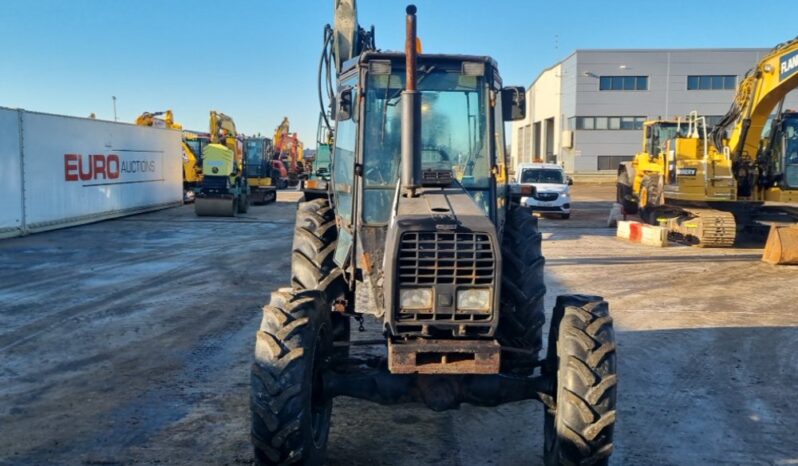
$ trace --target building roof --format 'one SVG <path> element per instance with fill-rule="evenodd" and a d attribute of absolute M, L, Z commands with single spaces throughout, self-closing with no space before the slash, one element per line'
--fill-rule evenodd
<path fill-rule="evenodd" d="M 564 58 L 552 65 L 542 70 L 527 88 L 527 92 L 533 87 L 543 74 L 555 68 L 579 53 L 670 53 L 709 52 L 765 52 L 770 51 L 773 47 L 762 47 L 760 48 L 660 48 L 640 48 L 636 49 L 632 48 L 626 49 L 576 49 Z"/>

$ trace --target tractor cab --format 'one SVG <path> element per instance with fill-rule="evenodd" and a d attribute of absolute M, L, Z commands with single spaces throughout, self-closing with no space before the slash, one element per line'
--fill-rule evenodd
<path fill-rule="evenodd" d="M 485 57 L 421 55 L 418 61 L 418 88 L 421 95 L 421 171 L 451 172 L 451 184 L 464 188 L 472 198 L 495 222 L 497 214 L 497 203 L 503 203 L 505 175 L 503 132 L 497 130 L 503 123 L 501 108 L 501 82 L 492 59 Z M 388 222 L 400 172 L 402 107 L 401 95 L 405 85 L 405 55 L 387 53 L 365 53 L 359 60 L 350 61 L 341 76 L 335 147 L 338 157 L 336 165 L 337 178 L 336 193 L 340 199 L 347 199 L 355 192 L 347 192 L 349 185 L 344 178 L 346 173 L 353 172 L 354 163 L 362 166 L 362 221 L 367 225 L 383 225 Z M 354 95 L 364 95 L 364 100 L 353 99 Z"/>
<path fill-rule="evenodd" d="M 523 88 L 503 88 L 494 60 L 488 57 L 452 55 L 418 55 L 416 77 L 420 119 L 413 126 L 420 131 L 417 151 L 413 154 L 416 176 L 411 183 L 400 181 L 403 161 L 403 94 L 407 85 L 406 54 L 367 52 L 344 64 L 336 97 L 334 163 L 331 183 L 340 233 L 334 259 L 337 265 L 363 281 L 355 291 L 363 295 L 359 301 L 379 304 L 362 311 L 384 317 L 394 333 L 428 334 L 438 331 L 459 335 L 491 335 L 496 329 L 499 295 L 496 291 L 500 273 L 496 259 L 507 206 L 507 184 L 503 126 L 505 120 L 504 105 L 523 117 Z M 456 300 L 473 297 L 477 311 L 457 308 Z M 455 253 L 456 247 L 473 251 L 469 262 Z M 405 195 L 407 184 L 414 184 L 413 195 Z M 436 257 L 434 248 L 445 248 Z M 407 248 L 430 249 L 428 253 Z"/>

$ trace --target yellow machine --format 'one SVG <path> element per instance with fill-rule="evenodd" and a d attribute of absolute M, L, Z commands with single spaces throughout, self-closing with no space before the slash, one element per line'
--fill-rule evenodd
<path fill-rule="evenodd" d="M 183 131 L 182 151 L 183 165 L 183 172 L 184 198 L 188 199 L 193 197 L 193 189 L 199 186 L 202 181 L 202 174 L 200 160 L 201 150 L 194 150 L 201 147 L 200 141 L 202 136 L 188 131 Z M 182 125 L 174 121 L 172 109 L 158 112 L 143 112 L 136 120 L 136 124 L 142 126 L 147 126 L 183 130 Z"/>
<path fill-rule="evenodd" d="M 781 111 L 785 95 L 798 86 L 798 38 L 777 46 L 748 72 L 738 87 L 736 97 L 727 115 L 710 131 L 704 118 L 694 112 L 684 120 L 646 121 L 644 128 L 643 151 L 618 168 L 617 199 L 627 213 L 640 213 L 646 222 L 665 224 L 672 232 L 697 245 L 708 247 L 725 247 L 733 245 L 738 229 L 789 224 L 798 222 L 798 113 Z M 763 131 L 774 109 L 777 115 L 768 134 L 763 136 Z"/>
<path fill-rule="evenodd" d="M 246 176 L 250 191 L 250 202 L 254 205 L 261 205 L 276 201 L 277 188 L 273 182 L 280 176 L 273 176 L 275 170 L 272 165 L 273 152 L 271 140 L 267 138 L 257 137 L 244 138 L 244 150 L 245 168 Z"/>
<path fill-rule="evenodd" d="M 233 120 L 228 116 L 215 111 L 210 111 L 210 143 L 203 149 L 202 158 L 203 182 L 196 192 L 195 213 L 199 216 L 234 216 L 238 213 L 244 213 L 248 210 L 249 194 L 249 188 L 244 170 L 243 151 L 241 142 L 237 138 L 236 128 Z"/>

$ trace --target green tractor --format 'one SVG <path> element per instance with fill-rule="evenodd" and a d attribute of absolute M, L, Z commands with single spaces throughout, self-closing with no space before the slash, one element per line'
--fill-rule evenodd
<path fill-rule="evenodd" d="M 306 197 L 324 197 L 327 195 L 328 185 L 331 176 L 332 156 L 332 131 L 327 129 L 323 121 L 329 121 L 329 116 L 322 112 L 319 117 L 316 152 L 307 179 L 300 180 L 300 190 L 306 193 Z"/>
<path fill-rule="evenodd" d="M 235 152 L 226 146 L 218 143 L 212 143 L 204 147 L 202 158 L 203 181 L 201 186 L 196 190 L 195 201 L 195 213 L 199 216 L 234 216 L 238 213 L 246 213 L 248 209 L 249 197 L 249 188 L 245 174 L 243 164 L 238 161 Z"/>
<path fill-rule="evenodd" d="M 357 26 L 353 0 L 337 0 L 335 28 L 327 26 L 322 63 L 334 64 L 337 74 L 328 129 L 334 133 L 331 178 L 325 191 L 307 190 L 297 210 L 292 253 L 291 286 L 273 293 L 258 330 L 251 376 L 252 440 L 257 464 L 324 464 L 334 396 L 347 396 L 385 404 L 420 402 L 437 411 L 457 408 L 462 402 L 486 407 L 532 398 L 544 403 L 545 464 L 606 464 L 613 448 L 617 384 L 614 330 L 606 301 L 597 296 L 567 295 L 556 298 L 547 345 L 543 340 L 545 286 L 540 234 L 531 211 L 519 205 L 520 196 L 507 183 L 504 123 L 525 117 L 524 88 L 503 86 L 494 59 L 482 56 L 417 54 L 415 6 L 407 7 L 405 53 L 375 51 L 373 35 Z M 363 325 L 364 317 L 379 324 L 381 339 L 350 340 L 351 319 Z M 351 348 L 372 344 L 376 350 L 361 357 Z M 372 433 L 389 441 L 397 441 L 384 433 Z"/>

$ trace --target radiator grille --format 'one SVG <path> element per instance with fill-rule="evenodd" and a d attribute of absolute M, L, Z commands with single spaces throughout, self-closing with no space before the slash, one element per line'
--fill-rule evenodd
<path fill-rule="evenodd" d="M 440 284 L 469 285 L 488 285 L 493 283 L 495 262 L 493 249 L 488 235 L 479 233 L 429 232 L 406 232 L 401 237 L 399 253 L 399 284 L 404 285 L 436 285 Z"/>
<path fill-rule="evenodd" d="M 534 196 L 535 199 L 542 201 L 553 201 L 558 199 L 558 193 L 544 192 L 542 193 L 536 193 Z"/>

